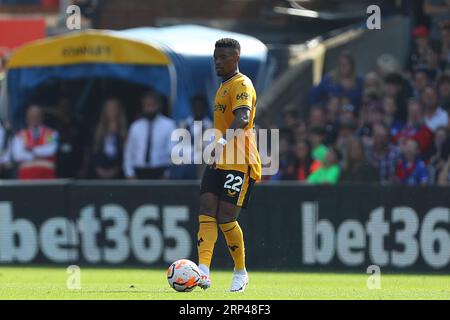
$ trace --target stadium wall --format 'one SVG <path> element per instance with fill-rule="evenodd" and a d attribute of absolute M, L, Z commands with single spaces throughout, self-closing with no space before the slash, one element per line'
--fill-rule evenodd
<path fill-rule="evenodd" d="M 250 269 L 273 270 L 286 270 L 345 271 L 364 272 L 370 265 L 376 265 L 385 271 L 450 273 L 450 210 L 449 189 L 440 187 L 416 187 L 355 185 L 332 187 L 312 187 L 287 182 L 257 185 L 248 210 L 241 213 L 240 221 L 245 231 L 247 263 Z M 195 261 L 199 184 L 194 182 L 77 182 L 67 182 L 21 184 L 16 182 L 0 184 L 0 265 L 21 265 L 40 264 L 165 267 L 174 260 L 187 257 Z M 232 268 L 232 263 L 221 235 L 216 248 L 212 267 L 217 268 Z"/>

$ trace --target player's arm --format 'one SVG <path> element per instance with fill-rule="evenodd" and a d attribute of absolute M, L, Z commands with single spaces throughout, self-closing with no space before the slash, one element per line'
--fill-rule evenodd
<path fill-rule="evenodd" d="M 46 144 L 39 146 L 33 148 L 32 152 L 35 156 L 40 157 L 50 157 L 55 155 L 57 151 L 58 145 L 58 134 L 57 132 L 53 132 Z"/>
<path fill-rule="evenodd" d="M 243 129 L 249 124 L 250 120 L 250 115 L 252 107 L 252 102 L 254 98 L 254 91 L 252 86 L 244 82 L 237 82 L 233 87 L 231 93 L 231 105 L 234 118 L 228 129 L 233 130 Z"/>
<path fill-rule="evenodd" d="M 234 116 L 234 120 L 233 121 L 228 129 L 236 130 L 239 129 L 244 129 L 248 124 L 250 120 L 250 108 L 247 106 L 238 106 L 233 112 Z"/>
<path fill-rule="evenodd" d="M 15 161 L 21 162 L 26 161 L 30 161 L 34 160 L 34 156 L 26 147 L 24 138 L 22 137 L 20 133 L 14 137 L 12 145 L 12 154 Z"/>
<path fill-rule="evenodd" d="M 228 128 L 228 130 L 234 130 L 243 129 L 249 124 L 250 118 L 250 108 L 247 106 L 240 106 L 235 108 L 233 112 L 234 118 L 232 122 Z M 214 166 L 218 158 L 222 152 L 224 146 L 229 142 L 226 136 L 218 140 L 218 145 L 221 148 L 212 150 L 212 157 L 216 159 L 212 160 L 212 165 Z M 234 139 L 234 134 L 230 138 Z"/>

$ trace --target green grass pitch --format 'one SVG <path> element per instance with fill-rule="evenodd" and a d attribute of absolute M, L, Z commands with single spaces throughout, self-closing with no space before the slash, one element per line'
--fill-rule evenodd
<path fill-rule="evenodd" d="M 444 299 L 450 299 L 450 275 L 382 275 L 381 282 L 381 289 L 375 290 L 369 290 L 366 284 L 369 274 L 347 274 L 288 272 L 251 272 L 249 285 L 245 293 L 227 293 L 231 278 L 231 272 L 217 271 L 212 273 L 213 286 L 207 292 L 197 288 L 191 293 L 177 293 L 167 285 L 166 270 L 81 268 L 81 290 L 69 290 L 66 285 L 68 275 L 65 268 L 5 267 L 0 267 L 0 300 L 11 299 L 141 299 L 171 300 L 178 299 L 185 300 L 226 299 L 241 300 L 254 299 L 258 300 L 285 299 Z"/>

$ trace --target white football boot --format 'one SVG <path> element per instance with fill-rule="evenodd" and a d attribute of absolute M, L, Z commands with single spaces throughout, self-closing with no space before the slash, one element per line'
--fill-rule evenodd
<path fill-rule="evenodd" d="M 211 284 L 211 280 L 209 274 L 209 269 L 204 265 L 199 265 L 200 273 L 200 278 L 198 284 L 198 286 L 202 289 L 206 290 L 206 289 L 210 288 Z"/>
<path fill-rule="evenodd" d="M 249 277 L 247 272 L 246 271 L 242 271 L 238 272 L 234 271 L 233 276 L 232 283 L 230 288 L 230 292 L 244 292 L 249 282 Z"/>

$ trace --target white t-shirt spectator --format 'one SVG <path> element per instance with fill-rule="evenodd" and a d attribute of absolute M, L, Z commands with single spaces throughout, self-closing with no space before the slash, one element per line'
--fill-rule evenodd
<path fill-rule="evenodd" d="M 171 134 L 176 128 L 175 121 L 163 115 L 159 114 L 151 122 L 145 118 L 138 119 L 131 125 L 127 142 L 125 146 L 124 155 L 124 163 L 123 168 L 126 176 L 129 177 L 135 176 L 135 168 L 156 168 L 168 166 L 172 164 L 171 159 L 171 155 L 173 143 L 171 140 Z M 149 135 L 151 138 L 149 157 L 149 161 L 146 161 Z M 148 133 L 151 128 L 151 134 Z"/>
<path fill-rule="evenodd" d="M 449 121 L 448 117 L 448 113 L 440 107 L 438 107 L 433 115 L 429 116 L 425 116 L 425 122 L 429 129 L 434 132 L 440 127 L 447 127 Z"/>

